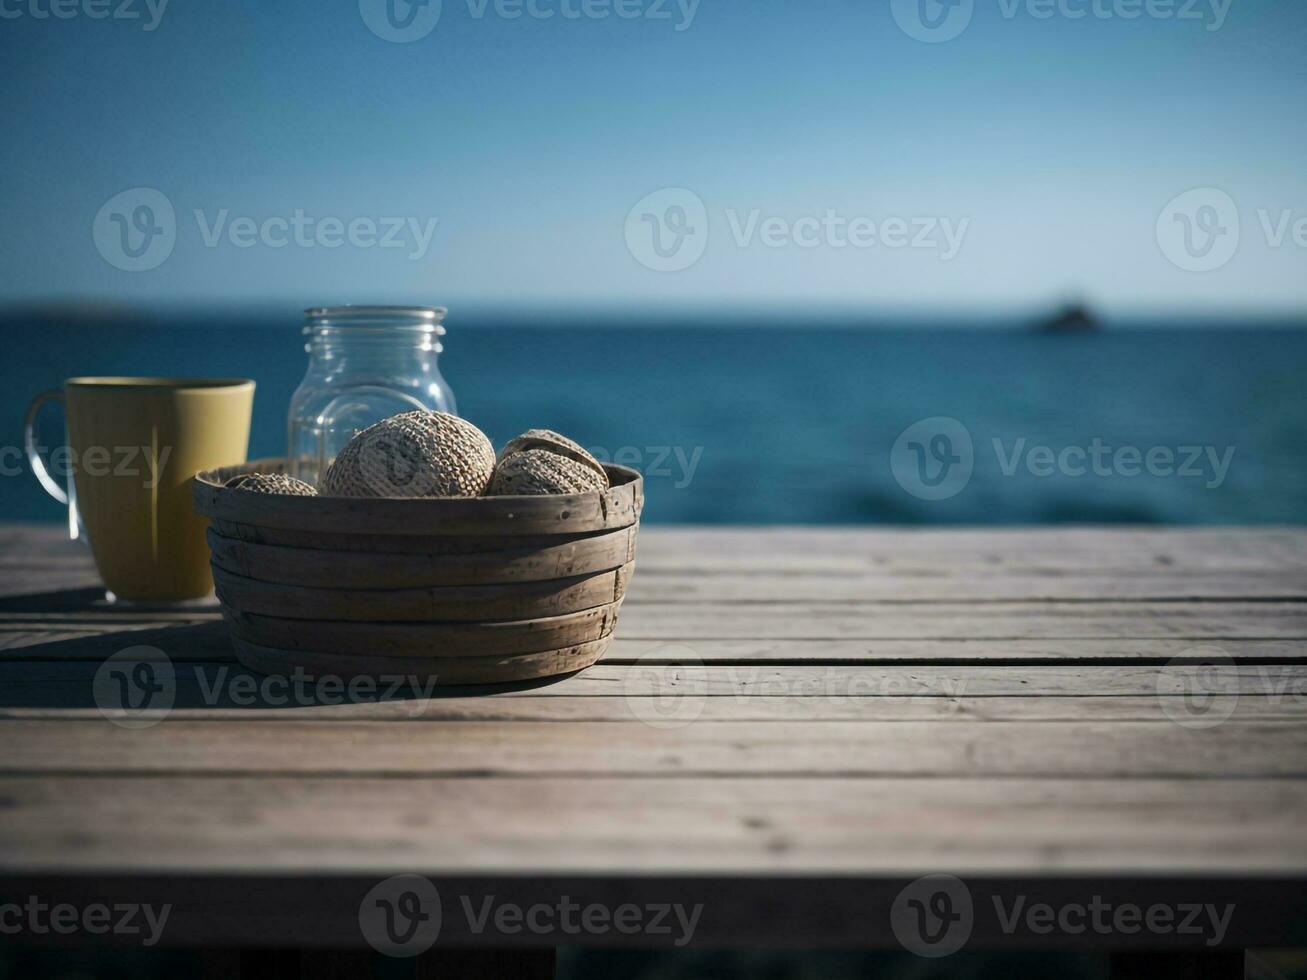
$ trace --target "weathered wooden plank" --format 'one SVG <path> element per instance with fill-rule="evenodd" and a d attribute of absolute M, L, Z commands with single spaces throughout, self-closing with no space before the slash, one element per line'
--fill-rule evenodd
<path fill-rule="evenodd" d="M 1222 638 L 1215 640 L 1141 638 L 1113 639 L 880 639 L 868 640 L 758 639 L 658 640 L 625 638 L 619 625 L 619 634 L 603 662 L 612 664 L 676 662 L 786 664 L 859 664 L 1006 663 L 1033 665 L 1107 662 L 1164 664 L 1173 660 L 1193 660 L 1223 655 L 1236 662 L 1263 663 L 1289 663 L 1307 660 L 1307 640 L 1258 640 Z"/>
<path fill-rule="evenodd" d="M 1307 873 L 1307 785 L 1285 780 L 889 779 L 668 779 L 540 778 L 525 787 L 518 781 L 490 779 L 325 779 L 66 777 L 0 779 L 5 818 L 0 863 L 12 871 L 133 872 L 277 871 L 495 873 L 766 873 L 891 874 L 915 870 L 1009 875 L 1114 871 L 1131 876 L 1172 872 Z"/>
<path fill-rule="evenodd" d="M 714 569 L 665 567 L 642 563 L 632 604 L 663 602 L 750 602 L 801 601 L 810 603 L 1008 601 L 1171 601 L 1176 600 L 1307 599 L 1307 569 L 1290 575 L 1282 571 L 1231 571 L 1118 570 L 1092 574 L 1057 569 L 992 571 L 949 566 L 932 571 L 873 573 L 813 569 L 799 574 L 768 569 Z"/>
<path fill-rule="evenodd" d="M 1169 722 L 1040 722 L 970 723 L 901 722 L 751 723 L 695 721 L 670 730 L 631 721 L 576 723 L 425 722 L 403 726 L 347 721 L 301 723 L 192 721 L 169 720 L 151 729 L 127 729 L 99 721 L 0 720 L 0 743 L 6 746 L 0 774 L 79 773 L 248 773 L 423 776 L 483 774 L 535 779 L 547 775 L 723 775 L 976 777 L 1195 778 L 1307 777 L 1307 723 L 1300 721 L 1228 723 L 1200 731 Z"/>
<path fill-rule="evenodd" d="M 1050 665 L 1031 669 L 1019 666 L 774 666 L 758 664 L 691 666 L 653 662 L 638 666 L 598 664 L 582 672 L 545 683 L 503 688 L 451 688 L 452 697 L 481 697 L 489 700 L 615 697 L 688 697 L 751 699 L 991 698 L 995 697 L 1060 698 L 1177 696 L 1187 675 L 1183 669 L 1160 666 Z M 387 688 L 356 688 L 357 696 L 347 697 L 344 685 L 259 676 L 231 663 L 182 663 L 174 663 L 174 709 L 303 708 L 357 701 L 395 700 L 409 706 L 418 691 L 411 678 L 393 678 L 394 693 L 387 697 Z M 13 709 L 96 709 L 93 686 L 99 663 L 89 661 L 0 664 L 0 713 Z M 1223 693 L 1273 699 L 1277 706 L 1307 701 L 1307 665 L 1242 664 L 1220 671 L 1211 685 Z"/>
<path fill-rule="evenodd" d="M 1241 663 L 1289 663 L 1307 660 L 1307 640 L 1192 639 L 1051 639 L 1035 640 L 911 639 L 825 640 L 803 639 L 694 640 L 693 642 L 626 638 L 620 632 L 603 662 L 616 666 L 635 663 L 675 662 L 789 664 L 903 664 L 1020 663 L 1033 665 L 1057 663 L 1131 662 L 1163 664 L 1176 658 L 1191 659 L 1222 655 Z M 36 631 L 0 633 L 0 661 L 100 661 L 131 645 L 154 645 L 179 662 L 229 661 L 233 659 L 226 626 L 216 620 L 202 625 L 136 629 L 134 625 L 107 632 L 61 631 L 48 634 Z"/>
<path fill-rule="evenodd" d="M 1073 697 L 959 697 L 895 695 L 867 696 L 833 690 L 829 696 L 790 696 L 764 693 L 705 697 L 694 709 L 697 721 L 934 721 L 944 723 L 962 721 L 1168 721 L 1172 716 L 1160 696 Z M 252 703 L 234 708 L 226 696 L 219 707 L 179 707 L 168 710 L 168 720 L 277 721 L 289 724 L 330 719 L 387 722 L 428 721 L 529 721 L 552 722 L 623 721 L 657 718 L 666 708 L 657 695 L 548 697 L 504 696 L 366 699 L 332 703 L 328 699 L 256 697 Z M 1228 714 L 1228 721 L 1272 721 L 1307 720 L 1307 697 L 1244 694 L 1237 699 L 1219 697 L 1215 707 Z M 104 717 L 97 708 L 0 707 L 0 719 L 100 720 Z"/>
<path fill-rule="evenodd" d="M 1224 528 L 1128 529 L 1106 528 L 977 529 L 807 528 L 680 528 L 653 526 L 644 528 L 640 542 L 641 567 L 651 572 L 670 570 L 680 574 L 728 570 L 748 572 L 886 573 L 935 577 L 982 572 L 988 577 L 1010 575 L 1098 575 L 1131 572 L 1156 573 L 1237 571 L 1250 573 L 1283 572 L 1300 576 L 1307 570 L 1307 533 L 1297 528 Z M 4 525 L 0 530 L 0 591 L 34 591 L 20 577 L 23 570 L 45 567 L 93 572 L 90 557 L 84 546 L 66 540 L 61 525 Z"/>
<path fill-rule="evenodd" d="M 620 636 L 629 639 L 691 640 L 760 638 L 767 639 L 889 639 L 1188 638 L 1197 640 L 1227 638 L 1307 639 L 1307 604 L 1287 602 L 1149 603 L 943 603 L 830 606 L 800 602 L 675 604 L 642 604 L 633 599 L 638 587 L 632 586 L 632 599 L 621 615 Z"/>
<path fill-rule="evenodd" d="M 653 526 L 641 539 L 641 556 L 659 567 L 668 562 L 683 567 L 723 567 L 775 560 L 851 559 L 861 567 L 964 566 L 1020 567 L 1033 562 L 1036 567 L 1070 569 L 1105 568 L 1223 568 L 1302 569 L 1307 566 L 1307 536 L 1301 528 L 930 528 L 792 527 L 706 528 Z"/>

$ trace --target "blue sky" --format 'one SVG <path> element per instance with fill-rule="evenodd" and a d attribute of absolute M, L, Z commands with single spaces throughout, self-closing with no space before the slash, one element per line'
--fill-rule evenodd
<path fill-rule="evenodd" d="M 926 0 L 587 0 L 533 0 L 535 15 L 504 0 L 444 0 L 431 32 L 402 44 L 382 39 L 363 15 L 380 16 L 372 0 L 172 1 L 110 0 L 140 18 L 94 17 L 97 0 L 65 0 L 67 19 L 46 16 L 51 0 L 0 0 L 0 77 L 4 78 L 6 133 L 1 145 L 0 302 L 102 298 L 128 302 L 422 302 L 515 304 L 851 306 L 872 309 L 1024 310 L 1079 294 L 1115 312 L 1302 311 L 1307 304 L 1307 4 L 1290 0 L 973 0 L 965 26 L 951 41 L 923 42 L 899 25 L 923 1 L 927 17 L 948 11 Z M 126 272 L 104 256 L 113 236 L 159 227 L 131 196 L 105 210 L 106 202 L 134 187 L 158 191 L 175 211 L 172 251 L 150 269 Z M 1170 258 L 1158 224 L 1178 235 L 1186 219 L 1167 212 L 1169 202 L 1197 187 L 1225 196 L 1197 199 L 1191 218 L 1230 237 L 1229 207 L 1238 218 L 1237 244 L 1215 267 L 1195 272 Z M 639 235 L 693 226 L 694 262 L 657 272 Z M 678 189 L 645 216 L 635 204 L 661 188 Z M 666 203 L 701 202 L 680 225 Z M 398 20 L 432 13 L 395 0 Z M 298 242 L 288 230 L 298 212 L 310 224 Z M 857 221 L 866 236 L 855 246 L 846 232 Z"/>

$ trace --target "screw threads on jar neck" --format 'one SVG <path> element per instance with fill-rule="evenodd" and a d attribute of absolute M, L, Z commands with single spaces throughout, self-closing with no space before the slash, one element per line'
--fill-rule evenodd
<path fill-rule="evenodd" d="M 306 310 L 303 334 L 309 339 L 304 350 L 314 357 L 332 358 L 341 356 L 366 357 L 370 354 L 396 355 L 403 351 L 440 353 L 444 348 L 439 339 L 446 333 L 442 323 L 446 310 L 442 308 L 388 307 L 337 307 Z"/>

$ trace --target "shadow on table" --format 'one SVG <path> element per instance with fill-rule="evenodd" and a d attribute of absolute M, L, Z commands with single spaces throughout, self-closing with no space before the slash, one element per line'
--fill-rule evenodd
<path fill-rule="evenodd" d="M 162 623 L 141 608 L 121 609 L 105 605 L 99 589 L 79 589 L 0 599 L 0 612 L 42 613 L 25 637 L 22 620 L 13 622 L 5 659 L 0 659 L 0 708 L 98 709 L 105 705 L 124 710 L 290 710 L 371 704 L 374 717 L 414 715 L 428 702 L 518 692 L 547 687 L 571 675 L 500 685 L 437 686 L 431 679 L 412 673 L 352 678 L 334 676 L 310 677 L 302 672 L 283 677 L 258 674 L 235 662 L 225 623 L 204 611 L 188 617 L 183 609 L 176 623 Z M 84 616 L 62 620 L 59 613 L 101 612 L 91 621 Z"/>
<path fill-rule="evenodd" d="M 22 595 L 0 596 L 0 612 L 40 613 L 83 612 L 106 608 L 104 587 L 85 587 Z"/>

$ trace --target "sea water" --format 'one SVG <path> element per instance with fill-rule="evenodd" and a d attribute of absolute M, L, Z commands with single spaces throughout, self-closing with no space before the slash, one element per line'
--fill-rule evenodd
<path fill-rule="evenodd" d="M 1307 331 L 1240 327 L 1195 329 L 1118 327 L 1075 335 L 1048 335 L 1017 328 L 936 329 L 920 323 L 871 327 L 817 321 L 758 327 L 747 321 L 686 317 L 669 324 L 591 317 L 583 325 L 538 325 L 485 314 L 462 317 L 454 309 L 441 365 L 463 413 L 499 444 L 528 427 L 551 427 L 574 437 L 603 457 L 634 466 L 646 473 L 646 522 L 749 523 L 1302 523 L 1307 516 Z M 78 374 L 249 376 L 258 381 L 251 456 L 283 454 L 286 408 L 306 365 L 297 309 L 262 315 L 89 324 L 47 320 L 23 328 L 28 338 L 4 364 L 0 416 L 8 419 L 0 482 L 0 516 L 10 519 L 59 521 L 60 509 L 45 497 L 20 461 L 22 412 L 29 395 Z M 58 434 L 52 417 L 43 428 L 48 443 Z"/>

